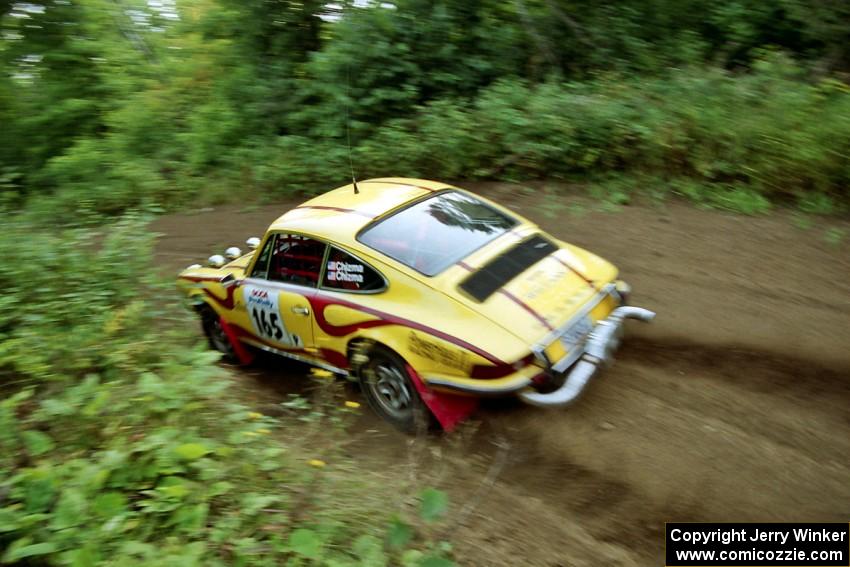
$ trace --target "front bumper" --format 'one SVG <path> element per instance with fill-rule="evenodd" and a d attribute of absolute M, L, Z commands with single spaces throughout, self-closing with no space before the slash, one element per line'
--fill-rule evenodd
<path fill-rule="evenodd" d="M 599 368 L 612 360 L 614 353 L 619 346 L 623 324 L 626 319 L 635 319 L 647 322 L 655 318 L 655 313 L 644 308 L 628 306 L 622 306 L 615 309 L 604 319 L 597 322 L 585 340 L 582 350 L 573 353 L 553 364 L 543 357 L 549 372 L 559 374 L 567 369 L 566 378 L 561 386 L 552 392 L 542 393 L 529 388 L 518 393 L 519 398 L 529 404 L 541 407 L 564 407 L 577 399 Z"/>

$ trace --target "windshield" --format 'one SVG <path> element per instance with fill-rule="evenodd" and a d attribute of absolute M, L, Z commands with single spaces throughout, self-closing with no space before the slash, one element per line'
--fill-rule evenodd
<path fill-rule="evenodd" d="M 518 221 L 476 198 L 465 194 L 451 191 L 436 194 L 403 209 L 366 228 L 357 238 L 360 242 L 428 276 L 436 275 L 448 267 L 517 225 Z"/>

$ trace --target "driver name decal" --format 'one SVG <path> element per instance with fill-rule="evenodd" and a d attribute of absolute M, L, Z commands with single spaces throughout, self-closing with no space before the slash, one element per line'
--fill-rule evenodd
<path fill-rule="evenodd" d="M 365 268 L 362 264 L 339 261 L 329 261 L 327 267 L 327 277 L 328 281 L 352 282 L 362 284 L 364 280 L 363 273 Z"/>
<path fill-rule="evenodd" d="M 412 352 L 422 357 L 436 361 L 446 366 L 463 370 L 467 369 L 469 365 L 469 361 L 466 352 L 445 347 L 435 342 L 423 338 L 419 336 L 414 332 L 410 332 L 409 337 L 409 347 Z"/>

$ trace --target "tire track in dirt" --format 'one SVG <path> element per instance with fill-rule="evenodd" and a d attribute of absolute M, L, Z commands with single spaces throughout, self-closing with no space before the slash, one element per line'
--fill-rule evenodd
<path fill-rule="evenodd" d="M 774 288 L 767 288 L 746 278 L 738 277 L 716 281 L 713 285 L 714 290 L 738 296 L 750 296 L 751 300 L 768 299 L 786 304 L 791 303 L 832 313 L 839 312 L 850 316 L 850 285 L 838 286 L 837 291 L 845 295 L 844 300 L 837 303 L 833 300 L 829 300 L 813 297 L 811 293 L 801 293 L 789 288 L 774 284 Z M 679 284 L 697 286 L 704 283 L 707 272 L 697 270 L 693 273 L 678 273 L 662 269 L 649 268 L 646 266 L 630 267 L 629 263 L 623 262 L 620 266 L 624 273 L 639 271 L 656 279 L 676 280 Z"/>
<path fill-rule="evenodd" d="M 519 463 L 504 476 L 514 492 L 521 491 L 541 499 L 541 505 L 579 519 L 587 531 L 602 542 L 619 542 L 637 554 L 638 564 L 660 564 L 664 521 L 825 519 L 845 521 L 850 505 L 846 455 L 850 454 L 847 375 L 839 370 L 811 367 L 796 381 L 798 361 L 752 351 L 704 349 L 698 345 L 657 343 L 631 337 L 615 367 L 603 374 L 577 407 L 544 416 L 526 408 L 514 408 L 509 416 L 487 415 L 485 421 L 511 420 L 524 447 Z M 813 382 L 815 395 L 800 403 Z M 769 386 L 775 382 L 781 386 L 773 392 Z"/>
<path fill-rule="evenodd" d="M 661 565 L 664 521 L 737 521 L 846 520 L 850 505 L 847 456 L 850 452 L 848 431 L 847 374 L 841 369 L 818 367 L 800 360 L 734 347 L 719 349 L 686 342 L 661 343 L 633 334 L 623 349 L 615 366 L 600 376 L 584 399 L 570 409 L 548 412 L 504 402 L 489 403 L 479 412 L 480 427 L 473 435 L 416 441 L 444 451 L 440 466 L 419 460 L 419 476 L 447 490 L 460 505 L 473 492 L 496 452 L 490 441 L 501 438 L 511 446 L 508 463 L 475 517 L 458 529 L 458 553 L 468 565 L 515 565 L 519 556 L 529 565 L 592 565 L 595 552 L 597 564 Z M 376 454 L 382 466 L 391 466 L 406 449 L 387 438 L 381 451 L 358 445 L 364 466 L 374 466 Z M 450 477 L 429 474 L 432 468 L 452 469 Z"/>

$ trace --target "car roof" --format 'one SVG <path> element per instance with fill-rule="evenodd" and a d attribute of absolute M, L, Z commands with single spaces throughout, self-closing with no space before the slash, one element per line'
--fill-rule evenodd
<path fill-rule="evenodd" d="M 339 244 L 357 248 L 364 247 L 354 239 L 358 232 L 372 221 L 413 201 L 440 190 L 457 188 L 444 183 L 422 179 L 404 178 L 377 178 L 357 182 L 358 193 L 355 195 L 353 183 L 343 186 L 318 196 L 298 206 L 284 214 L 271 224 L 269 230 L 282 231 L 292 231 L 316 236 Z"/>

